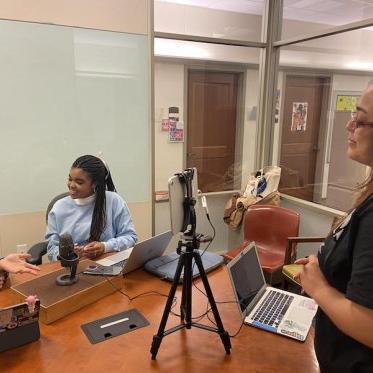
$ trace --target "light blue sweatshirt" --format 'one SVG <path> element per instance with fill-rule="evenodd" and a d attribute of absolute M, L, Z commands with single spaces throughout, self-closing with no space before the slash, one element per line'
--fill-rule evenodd
<path fill-rule="evenodd" d="M 95 200 L 83 205 L 79 205 L 69 196 L 57 201 L 54 205 L 48 216 L 48 224 L 45 238 L 49 241 L 47 250 L 49 259 L 55 262 L 59 253 L 59 235 L 67 233 L 71 234 L 74 243 L 83 246 L 87 244 L 90 234 L 91 223 Z M 99 240 L 105 244 L 105 252 L 120 251 L 134 246 L 137 240 L 137 236 L 134 225 L 132 221 L 128 207 L 121 197 L 115 192 L 106 191 L 106 226 Z"/>

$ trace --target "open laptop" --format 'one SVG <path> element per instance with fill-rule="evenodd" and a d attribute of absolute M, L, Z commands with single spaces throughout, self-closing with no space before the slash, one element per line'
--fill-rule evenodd
<path fill-rule="evenodd" d="M 317 305 L 313 299 L 302 296 L 268 286 L 266 284 L 255 246 L 253 242 L 227 265 L 228 270 L 241 315 L 244 319 L 245 323 L 253 326 L 301 341 L 305 341 L 314 316 L 317 310 Z"/>
<path fill-rule="evenodd" d="M 0 308 L 0 352 L 15 348 L 34 341 L 38 340 L 40 337 L 39 322 L 38 324 L 40 305 L 40 301 L 36 300 L 34 311 L 30 314 L 27 303 L 21 303 L 4 308 Z"/>
<path fill-rule="evenodd" d="M 104 275 L 117 275 L 121 273 L 126 274 L 143 266 L 148 261 L 162 255 L 166 249 L 173 235 L 171 231 L 167 231 L 165 232 L 138 243 L 132 248 L 123 251 L 100 260 L 96 261 L 96 265 L 87 267 L 83 273 L 87 274 Z"/>

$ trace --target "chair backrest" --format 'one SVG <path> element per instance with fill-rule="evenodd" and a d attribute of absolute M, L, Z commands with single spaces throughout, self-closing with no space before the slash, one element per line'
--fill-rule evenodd
<path fill-rule="evenodd" d="M 42 241 L 32 245 L 28 251 L 29 254 L 31 254 L 31 258 L 27 259 L 27 262 L 31 264 L 37 265 L 41 265 L 42 263 L 42 256 L 46 254 L 47 252 L 48 241 Z M 58 195 L 51 200 L 47 208 L 46 213 L 46 223 L 48 223 L 48 216 L 55 203 L 60 199 L 64 198 L 65 197 L 70 193 L 66 192 L 65 192 Z"/>
<path fill-rule="evenodd" d="M 48 205 L 46 212 L 46 223 L 48 223 L 48 217 L 49 213 L 53 207 L 54 205 L 58 200 L 63 198 L 69 195 L 69 194 L 67 191 L 56 196 L 52 199 Z"/>
<path fill-rule="evenodd" d="M 278 206 L 270 205 L 254 205 L 249 207 L 244 218 L 244 239 L 250 241 L 255 241 L 257 248 L 267 250 L 273 253 L 281 254 L 285 254 L 287 243 L 287 238 L 298 236 L 300 217 L 298 213 L 289 209 Z"/>

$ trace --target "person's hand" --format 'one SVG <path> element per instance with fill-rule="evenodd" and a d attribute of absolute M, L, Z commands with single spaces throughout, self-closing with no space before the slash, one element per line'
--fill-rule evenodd
<path fill-rule="evenodd" d="M 0 261 L 0 268 L 10 273 L 30 273 L 36 276 L 39 270 L 41 269 L 36 266 L 30 264 L 24 261 L 32 255 L 25 253 L 19 253 L 17 254 L 10 254 L 1 260 Z"/>
<path fill-rule="evenodd" d="M 85 256 L 91 259 L 95 258 L 101 255 L 105 252 L 105 246 L 103 242 L 94 241 L 89 243 L 84 247 L 83 251 L 84 255 Z"/>
<path fill-rule="evenodd" d="M 74 251 L 79 257 L 80 258 L 84 256 L 84 246 L 76 244 L 74 244 Z"/>
<path fill-rule="evenodd" d="M 317 257 L 311 254 L 309 257 L 296 260 L 294 264 L 302 264 L 303 267 L 294 277 L 301 285 L 305 293 L 307 293 L 310 297 L 314 298 L 317 291 L 329 286 L 327 281 L 321 271 L 319 265 Z"/>

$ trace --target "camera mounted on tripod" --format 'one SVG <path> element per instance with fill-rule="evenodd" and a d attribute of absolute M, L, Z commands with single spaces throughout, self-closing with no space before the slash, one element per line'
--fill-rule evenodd
<path fill-rule="evenodd" d="M 230 354 L 231 345 L 229 334 L 224 328 L 208 281 L 199 250 L 200 243 L 213 241 L 211 237 L 200 234 L 196 234 L 196 216 L 195 209 L 196 199 L 193 194 L 193 189 L 197 192 L 197 183 L 194 177 L 197 172 L 195 168 L 188 168 L 169 179 L 169 195 L 172 231 L 174 235 L 182 233 L 182 237 L 179 241 L 176 251 L 179 257 L 172 284 L 157 334 L 153 336 L 151 348 L 152 359 L 155 359 L 163 337 L 181 329 L 195 327 L 216 333 L 220 336 L 222 342 L 226 352 L 226 354 Z M 208 326 L 194 321 L 192 317 L 192 300 L 193 268 L 195 264 L 197 266 L 202 283 L 215 320 L 215 327 Z M 166 324 L 174 301 L 177 287 L 183 271 L 183 281 L 182 294 L 180 308 L 180 324 L 175 326 L 170 329 L 165 331 Z M 181 209 L 184 214 L 181 216 Z M 185 246 L 185 250 L 181 249 Z"/>
<path fill-rule="evenodd" d="M 184 236 L 194 236 L 196 227 L 196 218 L 195 214 L 194 207 L 196 203 L 196 199 L 193 195 L 192 183 L 194 176 L 194 168 L 188 168 L 181 172 L 174 175 L 178 176 L 178 177 L 181 184 L 184 185 L 184 194 L 183 209 L 184 217 L 182 226 L 180 230 Z M 190 224 L 190 228 L 188 231 L 187 229 Z"/>

